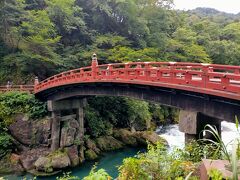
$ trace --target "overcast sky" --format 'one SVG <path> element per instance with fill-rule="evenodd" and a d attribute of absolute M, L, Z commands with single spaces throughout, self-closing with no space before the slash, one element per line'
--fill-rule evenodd
<path fill-rule="evenodd" d="M 230 13 L 235 13 L 235 14 L 240 12 L 240 0 L 174 0 L 176 10 L 177 9 L 186 10 L 193 9 L 197 7 L 207 7 L 214 8 L 218 10 Z"/>

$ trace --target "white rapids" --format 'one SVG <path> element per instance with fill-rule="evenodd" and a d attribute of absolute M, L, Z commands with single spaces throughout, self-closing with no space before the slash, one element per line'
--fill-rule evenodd
<path fill-rule="evenodd" d="M 177 148 L 183 148 L 184 146 L 185 136 L 184 138 L 184 133 L 180 132 L 177 124 L 175 124 L 173 125 L 161 126 L 157 128 L 156 133 L 160 134 L 158 135 L 160 136 L 167 140 L 170 150 L 171 150 L 176 147 Z M 232 148 L 233 139 L 240 138 L 240 127 L 238 131 L 234 123 L 231 123 L 223 121 L 221 124 L 221 133 L 222 139 L 225 145 L 227 145 L 227 148 L 230 152 Z"/>

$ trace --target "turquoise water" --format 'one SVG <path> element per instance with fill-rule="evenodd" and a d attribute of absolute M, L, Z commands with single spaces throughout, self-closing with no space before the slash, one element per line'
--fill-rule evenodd
<path fill-rule="evenodd" d="M 126 148 L 121 150 L 106 153 L 96 162 L 85 162 L 84 164 L 79 167 L 74 168 L 65 170 L 65 172 L 67 172 L 71 171 L 73 175 L 78 177 L 82 179 L 84 177 L 88 175 L 91 169 L 95 163 L 97 163 L 97 169 L 101 169 L 101 168 L 105 169 L 110 176 L 114 178 L 118 177 L 118 166 L 120 166 L 121 165 L 124 158 L 136 156 L 138 152 L 144 152 L 144 149 L 136 148 Z M 5 179 L 12 180 L 21 180 L 25 178 L 28 180 L 33 178 L 34 177 L 29 174 L 23 176 L 9 175 L 11 176 L 5 176 Z M 62 176 L 62 173 L 61 173 L 54 176 L 46 177 L 38 177 L 37 180 L 55 180 L 57 176 L 58 177 Z"/>

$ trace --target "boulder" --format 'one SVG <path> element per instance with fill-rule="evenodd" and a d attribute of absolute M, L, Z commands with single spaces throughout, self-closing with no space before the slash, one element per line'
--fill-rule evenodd
<path fill-rule="evenodd" d="M 84 150 L 87 149 L 83 146 L 80 146 L 79 149 L 79 159 L 80 163 L 83 163 L 85 159 L 84 152 Z"/>
<path fill-rule="evenodd" d="M 68 153 L 58 153 L 52 156 L 51 157 L 51 165 L 53 169 L 62 169 L 70 166 L 71 164 L 70 159 L 67 154 Z"/>
<path fill-rule="evenodd" d="M 70 158 L 68 156 L 67 152 L 64 151 L 64 152 L 58 150 L 58 151 L 53 152 L 46 156 L 42 156 L 36 160 L 35 164 L 34 162 L 35 170 L 43 172 L 50 173 L 54 172 L 56 170 L 62 169 L 70 166 L 71 164 Z"/>
<path fill-rule="evenodd" d="M 19 160 L 20 157 L 18 155 L 14 154 L 7 154 L 7 155 L 1 158 L 0 161 L 0 174 L 19 174 L 19 175 L 23 173 L 24 171 L 24 169 L 21 164 Z"/>
<path fill-rule="evenodd" d="M 45 172 L 49 172 L 49 173 L 53 171 L 52 167 L 51 166 L 51 160 L 49 158 L 45 157 L 40 157 L 34 164 L 34 165 L 36 169 L 36 170 Z"/>
<path fill-rule="evenodd" d="M 141 132 L 137 132 L 136 131 L 135 136 L 137 139 L 138 143 L 143 145 L 147 145 L 147 141 L 148 142 L 152 144 L 155 145 L 159 142 L 165 144 L 163 145 L 167 145 L 167 141 L 159 136 L 159 135 L 154 132 L 150 131 L 139 131 Z"/>
<path fill-rule="evenodd" d="M 61 137 L 60 146 L 63 147 L 67 147 L 73 145 L 74 143 L 75 138 L 76 130 L 77 129 L 73 128 L 64 127 L 63 129 L 62 127 L 61 133 Z"/>
<path fill-rule="evenodd" d="M 91 149 L 89 149 L 85 151 L 85 156 L 87 160 L 94 160 L 98 158 L 98 155 Z"/>
<path fill-rule="evenodd" d="M 61 130 L 61 137 L 60 146 L 63 147 L 68 147 L 73 145 L 75 141 L 75 140 L 78 136 L 77 135 L 79 128 L 79 123 L 74 119 L 70 118 L 72 116 L 69 116 L 69 120 L 64 122 L 64 126 Z"/>
<path fill-rule="evenodd" d="M 99 154 L 100 153 L 100 149 L 98 148 L 97 147 L 96 143 L 92 140 L 91 139 L 87 139 L 85 143 L 86 143 L 86 147 L 89 149 L 93 150 L 96 154 Z"/>
<path fill-rule="evenodd" d="M 123 143 L 111 136 L 104 136 L 97 138 L 96 141 L 98 148 L 103 151 L 109 151 L 118 149 L 123 148 Z"/>
<path fill-rule="evenodd" d="M 71 167 L 74 167 L 79 165 L 80 161 L 79 155 L 78 154 L 78 150 L 77 146 L 70 146 L 72 147 L 68 147 L 66 148 L 67 154 L 71 162 Z"/>
<path fill-rule="evenodd" d="M 24 145 L 28 146 L 41 145 L 41 144 L 48 145 L 48 139 L 50 135 L 50 122 L 48 118 L 43 119 L 34 121 L 27 121 L 24 116 L 24 114 L 17 114 L 15 118 L 15 122 L 10 125 L 9 128 L 10 134 L 19 142 Z"/>
<path fill-rule="evenodd" d="M 43 148 L 39 147 L 39 148 L 30 149 L 25 151 L 20 155 L 20 159 L 21 163 L 26 170 L 30 170 L 30 169 L 34 168 L 34 164 L 36 160 L 40 157 L 43 157 L 49 154 L 49 149 L 47 148 Z"/>
<path fill-rule="evenodd" d="M 125 144 L 128 145 L 133 146 L 137 146 L 138 144 L 137 140 L 135 136 L 135 134 L 130 131 L 126 129 L 117 129 L 119 130 L 114 130 L 113 133 L 114 138 L 115 138 L 119 140 Z"/>

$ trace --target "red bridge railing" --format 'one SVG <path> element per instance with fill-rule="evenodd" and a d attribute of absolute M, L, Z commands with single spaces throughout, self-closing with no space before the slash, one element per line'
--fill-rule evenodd
<path fill-rule="evenodd" d="M 51 77 L 39 83 L 35 84 L 34 92 L 39 93 L 47 89 L 65 85 L 81 83 L 104 82 L 124 83 L 133 84 L 138 84 L 171 88 L 195 92 L 225 97 L 232 99 L 240 100 L 240 66 L 219 65 L 211 64 L 186 63 L 178 62 L 144 62 L 122 63 L 98 65 L 96 58 L 92 62 L 92 66 L 76 69 L 61 73 Z"/>
<path fill-rule="evenodd" d="M 0 92 L 4 92 L 15 91 L 27 92 L 34 93 L 34 85 L 7 85 L 3 86 L 0 86 Z"/>

